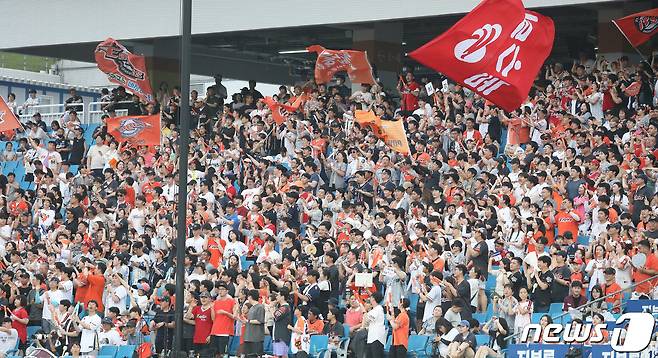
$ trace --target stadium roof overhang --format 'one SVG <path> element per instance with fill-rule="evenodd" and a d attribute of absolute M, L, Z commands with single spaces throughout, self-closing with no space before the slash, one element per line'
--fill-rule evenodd
<path fill-rule="evenodd" d="M 328 48 L 350 48 L 353 43 L 353 32 L 380 24 L 401 24 L 403 49 L 414 49 L 451 26 L 460 16 L 478 4 L 477 0 L 443 1 L 421 0 L 396 0 L 360 1 L 336 0 L 329 2 L 301 1 L 277 2 L 254 0 L 248 3 L 207 0 L 194 0 L 192 59 L 192 73 L 208 75 L 221 73 L 228 78 L 245 79 L 256 78 L 263 82 L 278 83 L 290 83 L 304 78 L 312 67 L 315 56 L 311 54 L 280 54 L 281 51 L 302 49 L 311 44 L 321 44 Z M 177 41 L 179 8 L 177 0 L 114 1 L 112 5 L 120 8 L 123 2 L 127 6 L 110 17 L 112 12 L 82 5 L 80 1 L 66 0 L 51 2 L 26 0 L 6 5 L 13 14 L 5 24 L 5 28 L 21 28 L 20 32 L 0 38 L 0 48 L 20 53 L 91 62 L 96 44 L 107 37 L 119 39 L 134 52 L 175 61 L 178 49 Z M 585 1 L 571 0 L 526 0 L 526 5 L 554 18 L 556 25 L 556 42 L 553 57 L 575 56 L 579 50 L 597 47 L 598 10 L 612 8 L 623 3 L 604 0 Z M 66 17 L 55 15 L 63 8 L 68 8 Z M 32 19 L 27 27 L 23 24 L 28 17 Z M 35 12 L 30 3 L 41 10 Z"/>

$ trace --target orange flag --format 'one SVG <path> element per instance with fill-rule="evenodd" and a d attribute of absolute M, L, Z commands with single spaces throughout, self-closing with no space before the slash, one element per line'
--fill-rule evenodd
<path fill-rule="evenodd" d="M 378 117 L 371 111 L 355 110 L 355 119 L 358 124 L 362 127 L 369 127 L 373 131 L 377 138 L 384 139 L 385 137 L 381 127 L 381 119 Z"/>
<path fill-rule="evenodd" d="M 315 68 L 315 80 L 317 84 L 330 82 L 335 73 L 341 71 L 346 71 L 352 83 L 363 83 L 376 84 L 375 80 L 372 74 L 372 68 L 369 62 L 365 51 L 345 50 L 329 50 L 319 45 L 314 45 L 307 48 L 308 52 L 316 52 L 318 55 Z"/>
<path fill-rule="evenodd" d="M 22 128 L 21 124 L 6 103 L 4 98 L 0 97 L 0 132 L 10 131 L 15 129 Z"/>
<path fill-rule="evenodd" d="M 159 114 L 147 116 L 128 116 L 112 118 L 107 118 L 107 123 L 108 133 L 112 135 L 116 140 L 122 143 L 127 142 L 133 145 L 142 145 L 149 146 L 160 145 L 161 135 L 161 118 Z"/>
<path fill-rule="evenodd" d="M 410 150 L 405 129 L 404 128 L 402 120 L 401 119 L 396 121 L 381 121 L 381 127 L 385 135 L 385 143 L 391 148 L 397 152 L 402 154 L 406 156 L 410 154 Z"/>
<path fill-rule="evenodd" d="M 410 155 L 410 150 L 405 130 L 401 120 L 393 121 L 382 120 L 370 111 L 355 110 L 355 116 L 356 122 L 363 126 L 371 128 L 377 137 L 384 140 L 387 145 L 394 150 L 404 155 Z"/>
<path fill-rule="evenodd" d="M 290 114 L 297 111 L 301 105 L 303 100 L 304 95 L 298 97 L 292 105 L 282 104 L 278 102 L 271 97 L 265 97 L 261 99 L 268 107 L 271 110 L 274 121 L 279 125 L 285 122 L 289 118 Z"/>

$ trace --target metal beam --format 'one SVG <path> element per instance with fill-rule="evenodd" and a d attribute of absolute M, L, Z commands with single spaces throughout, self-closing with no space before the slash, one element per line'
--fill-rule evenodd
<path fill-rule="evenodd" d="M 176 279 L 175 330 L 173 352 L 172 357 L 186 357 L 188 352 L 183 352 L 183 321 L 185 296 L 184 292 L 185 272 L 184 268 L 185 250 L 185 243 L 187 236 L 187 182 L 190 128 L 190 112 L 189 103 L 190 81 L 190 52 L 192 8 L 192 0 L 181 0 L 180 60 L 180 86 L 181 90 L 179 119 L 180 125 L 178 173 L 179 177 L 179 184 L 177 215 L 176 266 L 175 275 Z"/>

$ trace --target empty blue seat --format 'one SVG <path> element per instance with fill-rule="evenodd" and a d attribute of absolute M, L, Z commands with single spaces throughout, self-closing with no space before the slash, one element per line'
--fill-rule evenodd
<path fill-rule="evenodd" d="M 419 299 L 419 295 L 417 294 L 412 294 L 414 293 L 410 294 L 408 298 L 410 302 L 410 306 L 409 308 L 412 315 L 417 313 L 417 306 Z"/>
<path fill-rule="evenodd" d="M 350 335 L 350 326 L 347 324 L 343 324 L 344 334 L 343 332 L 343 337 L 349 337 Z"/>
<path fill-rule="evenodd" d="M 310 335 L 310 343 L 309 356 L 313 357 L 317 357 L 322 352 L 326 350 L 328 345 L 328 335 Z"/>
<path fill-rule="evenodd" d="M 549 314 L 552 316 L 556 316 L 562 313 L 563 305 L 563 303 L 551 303 L 549 310 Z"/>
<path fill-rule="evenodd" d="M 486 334 L 479 334 L 475 336 L 477 345 L 478 347 L 488 345 L 490 338 L 490 336 Z"/>
<path fill-rule="evenodd" d="M 547 314 L 548 313 L 533 313 L 532 316 L 531 323 L 540 323 L 541 317 Z"/>
<path fill-rule="evenodd" d="M 387 338 L 386 345 L 385 343 L 384 350 L 385 352 L 389 352 L 392 345 L 392 337 L 390 334 Z"/>
<path fill-rule="evenodd" d="M 123 346 L 119 346 L 117 351 L 114 357 L 117 358 L 132 358 L 135 351 L 137 347 L 136 345 L 125 345 Z"/>
<path fill-rule="evenodd" d="M 472 318 L 477 320 L 480 324 L 484 324 L 488 319 L 487 318 L 487 313 L 473 313 L 472 316 Z"/>
<path fill-rule="evenodd" d="M 101 346 L 98 354 L 101 355 L 111 356 L 113 357 L 117 354 L 118 348 L 117 346 L 107 345 L 103 346 Z"/>
<path fill-rule="evenodd" d="M 408 343 L 408 349 L 407 353 L 415 357 L 425 357 L 429 356 L 427 352 L 427 348 L 430 336 L 424 335 L 410 335 Z"/>
<path fill-rule="evenodd" d="M 229 356 L 237 356 L 240 343 L 240 337 L 232 336 L 230 336 L 230 338 L 228 351 Z"/>

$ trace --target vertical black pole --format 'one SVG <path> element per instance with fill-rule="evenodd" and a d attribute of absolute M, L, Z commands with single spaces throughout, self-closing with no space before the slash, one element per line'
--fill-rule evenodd
<path fill-rule="evenodd" d="M 181 0 L 181 21 L 180 62 L 180 87 L 181 93 L 179 118 L 180 122 L 179 153 L 179 186 L 177 216 L 176 260 L 175 329 L 173 352 L 173 357 L 186 357 L 182 347 L 184 298 L 184 284 L 185 274 L 184 270 L 185 244 L 187 233 L 186 221 L 187 207 L 187 187 L 189 144 L 189 132 L 190 110 L 189 106 L 190 80 L 190 53 L 192 0 Z"/>

